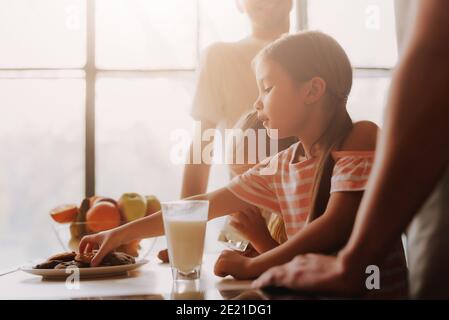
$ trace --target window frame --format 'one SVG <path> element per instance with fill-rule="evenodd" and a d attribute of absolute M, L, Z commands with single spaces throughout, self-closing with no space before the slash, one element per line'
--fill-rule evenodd
<path fill-rule="evenodd" d="M 95 195 L 96 189 L 96 128 L 95 124 L 96 120 L 96 102 L 95 98 L 96 86 L 96 81 L 99 75 L 106 76 L 124 77 L 149 74 L 166 73 L 195 72 L 196 68 L 182 68 L 160 69 L 155 68 L 149 69 L 129 69 L 123 70 L 110 68 L 106 69 L 97 68 L 95 59 L 96 57 L 96 27 L 96 0 L 88 0 L 86 6 L 86 39 L 87 43 L 86 50 L 87 50 L 85 72 L 86 85 L 85 138 L 85 197 L 91 197 Z M 195 48 L 197 61 L 200 55 L 200 1 L 195 1 L 196 19 L 196 36 L 194 40 L 196 44 Z"/>
<path fill-rule="evenodd" d="M 165 72 L 163 73 L 195 72 L 195 69 L 188 69 L 184 68 L 176 69 L 129 69 L 125 70 L 111 69 L 101 69 L 97 68 L 95 59 L 96 47 L 95 45 L 96 35 L 95 25 L 96 21 L 96 0 L 86 0 L 86 65 L 82 68 L 69 68 L 65 69 L 57 68 L 14 68 L 8 69 L 4 68 L 0 68 L 0 72 L 18 72 L 41 71 L 60 71 L 75 70 L 84 71 L 85 87 L 85 167 L 84 171 L 85 179 L 85 196 L 90 197 L 95 195 L 96 185 L 96 129 L 95 125 L 96 113 L 95 88 L 98 75 L 122 76 L 151 74 Z M 365 78 L 379 78 L 390 77 L 392 72 L 392 68 L 354 68 L 354 77 Z M 307 30 L 308 0 L 294 0 L 296 11 L 296 23 L 297 31 L 302 30 Z M 200 1 L 195 1 L 197 14 L 196 31 L 196 56 L 199 57 L 200 51 Z M 55 77 L 62 79 L 71 78 L 71 76 Z"/>

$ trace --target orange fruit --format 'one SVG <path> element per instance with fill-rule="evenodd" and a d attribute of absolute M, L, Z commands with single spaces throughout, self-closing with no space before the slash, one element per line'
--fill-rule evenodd
<path fill-rule="evenodd" d="M 104 198 L 103 197 L 95 195 L 95 196 L 90 197 L 89 199 L 90 207 L 94 207 L 93 206 L 97 200 L 102 199 L 100 198 Z"/>
<path fill-rule="evenodd" d="M 78 214 L 79 210 L 77 206 L 73 204 L 65 204 L 67 205 L 62 205 L 55 208 L 50 211 L 50 214 L 54 221 L 58 222 L 59 223 L 66 223 L 73 222 Z"/>
<path fill-rule="evenodd" d="M 96 205 L 101 202 L 109 202 L 115 205 L 115 206 L 119 206 L 118 205 L 117 201 L 111 198 L 100 197 L 96 197 L 96 199 L 94 199 L 93 204 L 91 207 Z"/>
<path fill-rule="evenodd" d="M 98 232 L 111 229 L 119 226 L 121 221 L 121 216 L 118 207 L 113 204 L 109 202 L 100 202 L 91 208 L 90 208 L 86 215 L 86 219 L 87 227 L 90 231 L 94 232 Z"/>

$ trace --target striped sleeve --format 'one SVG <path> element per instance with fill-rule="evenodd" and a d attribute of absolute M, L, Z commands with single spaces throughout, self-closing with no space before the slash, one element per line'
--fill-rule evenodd
<path fill-rule="evenodd" d="M 334 168 L 331 181 L 331 188 L 330 192 L 357 191 L 364 191 L 370 174 L 374 158 L 374 151 L 364 152 L 348 152 L 338 152 L 332 153 L 336 162 Z"/>
<path fill-rule="evenodd" d="M 273 172 L 266 171 L 273 163 L 274 158 L 268 158 L 243 174 L 232 179 L 227 188 L 236 196 L 244 201 L 261 208 L 275 212 L 280 213 L 281 211 L 275 191 L 272 189 L 274 176 L 277 171 Z"/>

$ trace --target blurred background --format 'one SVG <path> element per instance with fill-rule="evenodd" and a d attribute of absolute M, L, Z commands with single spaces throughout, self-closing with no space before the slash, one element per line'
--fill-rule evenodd
<path fill-rule="evenodd" d="M 193 132 L 193 121 L 189 115 L 195 83 L 195 72 L 201 49 L 215 41 L 236 41 L 249 34 L 249 22 L 237 9 L 233 0 L 0 0 L 0 253 L 0 268 L 22 263 L 27 260 L 49 255 L 61 250 L 50 225 L 49 210 L 62 203 L 79 203 L 87 193 L 117 198 L 124 192 L 154 194 L 162 200 L 173 200 L 179 198 L 183 166 L 170 163 L 171 133 L 180 128 Z M 293 31 L 304 29 L 318 29 L 333 35 L 347 51 L 355 68 L 353 89 L 349 101 L 348 109 L 354 120 L 368 119 L 382 126 L 382 112 L 389 87 L 391 74 L 398 57 L 394 3 L 390 0 L 297 0 L 291 14 Z M 228 180 L 228 173 L 222 164 L 212 168 L 209 190 L 224 186 Z M 208 226 L 208 238 L 216 239 L 219 222 Z M 207 250 L 218 250 L 218 243 L 209 240 Z"/>

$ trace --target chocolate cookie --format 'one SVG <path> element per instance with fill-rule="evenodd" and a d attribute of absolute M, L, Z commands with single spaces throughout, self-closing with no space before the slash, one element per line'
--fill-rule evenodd
<path fill-rule="evenodd" d="M 76 254 L 75 252 L 66 252 L 62 253 L 56 254 L 47 259 L 47 261 L 50 261 L 57 260 L 66 262 L 71 261 L 75 258 Z"/>
<path fill-rule="evenodd" d="M 69 252 L 57 254 L 52 256 L 46 261 L 42 263 L 38 264 L 33 268 L 38 269 L 65 269 L 69 267 L 88 268 L 93 258 L 97 252 L 97 250 L 93 250 L 92 252 L 88 253 L 81 254 L 77 254 L 74 252 L 69 253 Z M 134 264 L 135 260 L 133 256 L 127 254 L 122 252 L 111 252 L 105 256 L 100 266 L 116 266 L 121 265 Z"/>
<path fill-rule="evenodd" d="M 42 263 L 38 264 L 35 267 L 34 265 L 34 269 L 53 269 L 59 264 L 65 262 L 61 260 L 52 260 L 50 261 L 46 261 Z"/>
<path fill-rule="evenodd" d="M 77 254 L 74 258 L 75 261 L 86 264 L 90 265 L 90 264 L 92 260 L 95 255 L 95 252 L 91 252 L 89 253 L 82 253 Z"/>
<path fill-rule="evenodd" d="M 65 269 L 69 267 L 86 268 L 90 266 L 87 264 L 75 261 L 70 261 L 68 262 L 62 262 L 55 266 L 54 269 Z"/>
<path fill-rule="evenodd" d="M 105 256 L 102 262 L 101 261 L 101 266 L 114 266 L 121 265 L 134 264 L 136 259 L 132 256 L 122 252 L 111 252 Z"/>

